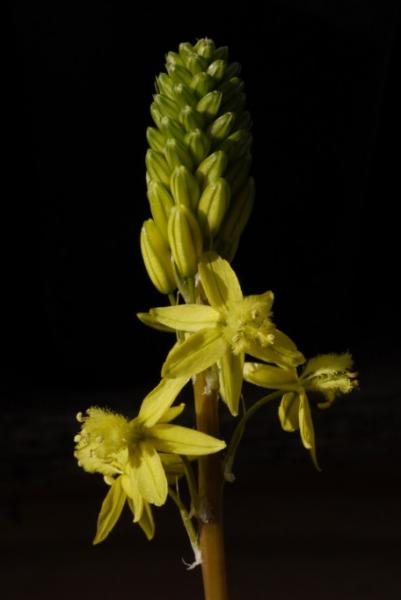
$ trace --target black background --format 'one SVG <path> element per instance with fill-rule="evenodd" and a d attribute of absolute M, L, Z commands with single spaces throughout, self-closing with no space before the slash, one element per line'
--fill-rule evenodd
<path fill-rule="evenodd" d="M 31 501 L 42 507 L 62 506 L 68 529 L 73 529 L 72 509 L 82 514 L 80 490 L 86 490 L 88 522 L 80 539 L 70 538 L 71 557 L 78 547 L 96 580 L 101 562 L 109 560 L 107 545 L 102 546 L 100 562 L 81 549 L 91 534 L 102 487 L 91 489 L 88 476 L 77 478 L 71 458 L 71 435 L 75 427 L 71 417 L 79 407 L 104 402 L 118 411 L 156 383 L 163 358 L 173 339 L 144 327 L 134 314 L 165 302 L 147 278 L 139 250 L 139 229 L 149 212 L 145 194 L 145 136 L 155 77 L 163 68 L 163 55 L 181 42 L 207 36 L 230 48 L 231 59 L 240 61 L 254 125 L 254 174 L 257 187 L 256 205 L 234 263 L 246 294 L 275 290 L 275 320 L 308 356 L 323 352 L 352 350 L 360 375 L 362 390 L 321 418 L 322 451 L 332 475 L 315 475 L 294 436 L 293 441 L 269 424 L 273 450 L 266 450 L 265 431 L 254 425 L 244 455 L 245 482 L 240 497 L 251 509 L 263 489 L 279 523 L 296 493 L 300 506 L 311 506 L 305 494 L 311 485 L 312 504 L 341 487 L 336 502 L 348 502 L 360 519 L 350 536 L 363 546 L 362 535 L 390 505 L 388 521 L 376 524 L 391 559 L 385 559 L 388 570 L 399 551 L 399 519 L 394 523 L 397 477 L 390 468 L 401 453 L 398 439 L 400 376 L 398 338 L 399 218 L 396 214 L 400 197 L 399 166 L 400 113 L 398 12 L 396 2 L 274 1 L 265 6 L 203 5 L 140 5 L 130 9 L 116 3 L 14 3 L 9 29 L 9 59 L 4 70 L 5 174 L 3 191 L 4 241 L 3 294 L 5 298 L 2 375 L 5 402 L 3 444 L 7 444 L 6 545 L 13 568 L 26 567 L 34 547 L 43 549 L 43 560 L 31 569 L 31 596 L 14 589 L 9 597 L 43 597 L 68 577 L 62 570 L 59 579 L 43 578 L 49 546 L 59 548 L 67 527 L 50 542 L 24 507 Z M 374 573 L 377 562 L 372 539 L 372 555 L 353 572 L 337 571 L 357 587 L 336 592 L 316 587 L 307 598 L 399 598 L 399 582 L 392 571 L 377 571 L 388 587 L 363 586 L 363 572 Z M 255 598 L 270 597 L 252 587 L 266 573 L 259 554 L 251 557 L 236 598 L 244 598 L 247 588 Z M 279 530 L 265 523 L 266 532 L 283 549 L 269 584 L 279 596 L 289 551 Z M 180 567 L 171 558 L 165 573 L 165 592 L 151 590 L 149 598 L 201 597 L 171 593 L 175 582 L 180 580 Z M 263 467 L 285 496 L 269 496 L 267 480 L 257 488 L 259 473 L 252 452 L 269 460 Z M 130 550 L 131 528 L 120 527 L 109 548 Z M 289 545 L 300 539 L 312 546 L 313 535 L 306 527 L 292 539 L 290 527 L 284 536 Z M 230 490 L 231 529 L 238 520 L 235 490 Z M 302 598 L 315 574 L 311 570 L 294 597 Z M 25 540 L 26 556 L 21 558 L 11 540 Z M 316 536 L 330 523 L 330 515 L 323 514 Z M 167 541 L 155 542 L 155 556 L 161 557 Z M 108 586 L 96 591 L 98 599 L 112 597 Z M 290 562 L 293 570 L 303 551 L 302 543 Z M 56 497 L 48 490 L 56 485 L 67 492 Z M 232 565 L 247 558 L 234 549 Z M 345 539 L 338 535 L 334 544 L 340 554 Z M 254 580 L 249 569 L 260 559 Z M 127 565 L 121 566 L 123 580 L 128 582 Z M 149 561 L 158 560 L 146 545 Z M 69 597 L 68 585 L 58 598 Z M 69 476 L 60 483 L 60 469 Z M 138 534 L 138 553 L 144 547 Z M 331 544 L 323 535 L 322 548 Z M 256 538 L 255 548 L 266 547 Z"/>

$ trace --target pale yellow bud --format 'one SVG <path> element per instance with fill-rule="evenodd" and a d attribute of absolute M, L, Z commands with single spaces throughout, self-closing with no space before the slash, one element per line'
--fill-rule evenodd
<path fill-rule="evenodd" d="M 185 166 L 182 165 L 175 168 L 171 176 L 170 184 L 171 190 L 174 200 L 177 205 L 182 204 L 191 209 L 196 209 L 200 194 L 199 184 L 197 180 Z"/>
<path fill-rule="evenodd" d="M 183 205 L 177 205 L 172 208 L 170 215 L 168 226 L 168 236 L 172 254 L 179 273 L 184 278 L 193 277 L 197 271 L 198 262 L 202 252 L 202 234 L 197 221 L 190 209 Z"/>
<path fill-rule="evenodd" d="M 140 237 L 140 243 L 141 251 L 145 266 L 149 276 L 152 282 L 161 293 L 168 294 L 174 291 L 176 287 L 171 261 L 170 252 L 167 244 L 152 219 L 148 219 L 142 226 Z"/>
<path fill-rule="evenodd" d="M 208 184 L 203 192 L 199 201 L 198 210 L 199 219 L 202 224 L 207 235 L 213 238 L 217 233 L 229 206 L 230 198 L 230 191 L 229 186 L 225 179 L 221 178 Z"/>

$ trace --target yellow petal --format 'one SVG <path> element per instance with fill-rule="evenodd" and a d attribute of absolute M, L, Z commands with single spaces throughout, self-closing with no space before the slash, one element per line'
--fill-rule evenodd
<path fill-rule="evenodd" d="M 125 468 L 124 473 L 121 477 L 121 484 L 124 491 L 127 497 L 131 502 L 130 507 L 134 515 L 134 522 L 138 522 L 142 516 L 144 504 L 143 499 L 138 489 L 138 484 L 136 475 L 136 471 L 132 469 L 129 463 Z"/>
<path fill-rule="evenodd" d="M 148 502 L 144 502 L 143 512 L 141 517 L 139 521 L 137 521 L 140 527 L 141 527 L 149 541 L 153 539 L 155 532 L 155 525 L 152 511 Z M 135 517 L 134 507 L 131 499 L 128 497 L 128 504 Z"/>
<path fill-rule="evenodd" d="M 280 403 L 278 413 L 282 428 L 286 431 L 291 432 L 296 431 L 299 427 L 299 405 L 300 403 L 298 394 L 292 392 L 288 392 L 284 394 Z"/>
<path fill-rule="evenodd" d="M 221 258 L 215 252 L 208 252 L 202 256 L 199 265 L 199 273 L 202 285 L 210 304 L 217 309 L 229 310 L 229 308 L 243 300 L 243 296 L 237 276 L 227 261 Z"/>
<path fill-rule="evenodd" d="M 169 423 L 169 422 L 174 420 L 175 419 L 182 413 L 185 408 L 185 403 L 182 403 L 178 405 L 170 408 L 166 410 L 158 421 L 160 423 Z"/>
<path fill-rule="evenodd" d="M 237 355 L 230 351 L 229 349 L 222 357 L 219 362 L 219 371 L 220 393 L 224 402 L 225 402 L 233 416 L 237 416 L 238 414 L 239 402 L 241 394 L 243 375 L 243 371 L 244 357 L 243 352 Z"/>
<path fill-rule="evenodd" d="M 184 304 L 173 306 L 150 309 L 150 315 L 157 323 L 179 331 L 195 332 L 208 327 L 212 327 L 219 323 L 221 319 L 221 313 L 210 306 L 194 304 Z"/>
<path fill-rule="evenodd" d="M 142 403 L 138 416 L 139 419 L 149 427 L 153 426 L 171 406 L 179 393 L 188 381 L 188 377 L 178 377 L 175 379 L 163 379 L 145 398 Z"/>
<path fill-rule="evenodd" d="M 189 336 L 184 342 L 176 344 L 169 353 L 163 366 L 162 371 L 162 376 L 168 378 L 185 377 L 189 377 L 206 369 L 218 361 L 226 350 L 227 344 L 222 335 L 222 329 L 218 327 L 208 329 L 204 329 Z"/>
<path fill-rule="evenodd" d="M 146 313 L 137 313 L 137 316 L 140 321 L 146 325 L 158 330 L 170 332 L 174 332 L 175 330 L 176 329 L 172 328 L 166 326 L 159 323 L 154 316 L 152 316 L 150 312 Z"/>
<path fill-rule="evenodd" d="M 148 441 L 143 441 L 138 444 L 134 455 L 131 459 L 131 465 L 136 474 L 139 492 L 147 502 L 160 506 L 166 502 L 168 490 L 167 479 L 162 464 L 161 460 L 154 446 Z M 167 424 L 162 427 L 169 427 Z"/>
<path fill-rule="evenodd" d="M 273 363 L 284 368 L 291 368 L 297 366 L 305 361 L 304 356 L 298 351 L 292 351 L 288 350 L 282 351 L 282 348 L 276 347 L 276 343 L 266 345 L 262 345 L 259 340 L 255 340 L 247 339 L 246 344 L 246 351 L 249 355 L 269 363 Z M 276 336 L 276 330 L 273 330 L 272 334 Z"/>
<path fill-rule="evenodd" d="M 165 453 L 160 453 L 160 457 L 167 476 L 168 481 L 170 484 L 176 482 L 177 478 L 178 478 L 185 474 L 184 463 L 181 456 L 175 454 Z"/>
<path fill-rule="evenodd" d="M 247 362 L 244 366 L 244 379 L 248 382 L 265 388 L 290 391 L 296 391 L 299 387 L 297 372 L 294 368 L 290 368 L 286 369 L 279 367 L 252 362 Z"/>
<path fill-rule="evenodd" d="M 118 520 L 120 516 L 126 500 L 126 495 L 122 488 L 120 478 L 119 477 L 113 481 L 113 482 L 102 504 L 97 523 L 97 531 L 93 543 L 94 545 L 103 541 L 109 534 Z"/>
<path fill-rule="evenodd" d="M 151 430 L 152 442 L 157 449 L 162 452 L 176 453 L 182 455 L 191 455 L 195 456 L 211 454 L 219 451 L 226 447 L 225 442 L 201 432 L 181 426 L 164 424 L 154 426 Z"/>
<path fill-rule="evenodd" d="M 305 366 L 302 375 L 304 376 L 312 374 L 319 376 L 320 375 L 331 375 L 351 370 L 353 366 L 353 360 L 350 353 L 337 354 L 331 353 L 317 356 L 309 360 Z"/>
<path fill-rule="evenodd" d="M 308 399 L 305 392 L 303 390 L 300 394 L 299 416 L 300 432 L 302 441 L 305 448 L 309 449 L 313 461 L 317 470 L 321 470 L 318 464 L 316 454 L 316 446 L 314 428 Z"/>

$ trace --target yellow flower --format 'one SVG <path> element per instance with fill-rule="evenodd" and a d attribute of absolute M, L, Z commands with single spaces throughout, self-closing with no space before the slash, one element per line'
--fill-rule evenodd
<path fill-rule="evenodd" d="M 243 376 L 244 353 L 247 353 L 255 357 L 281 366 L 292 367 L 304 363 L 304 358 L 290 338 L 276 328 L 271 319 L 271 309 L 273 301 L 273 293 L 269 291 L 259 295 L 243 296 L 237 277 L 227 261 L 222 259 L 214 252 L 204 254 L 199 264 L 199 277 L 203 290 L 210 305 L 196 304 L 179 305 L 152 309 L 147 313 L 138 315 L 145 323 L 158 327 L 163 326 L 174 330 L 194 333 L 182 342 L 178 342 L 171 350 L 163 366 L 162 375 L 168 378 L 187 377 L 200 372 L 217 363 L 218 365 L 221 395 L 233 415 L 237 415 Z"/>
<path fill-rule="evenodd" d="M 284 391 L 279 407 L 278 413 L 282 428 L 286 431 L 294 431 L 299 430 L 304 447 L 308 449 L 317 468 L 315 435 L 307 391 L 318 392 L 325 397 L 325 401 L 317 404 L 319 408 L 328 408 L 338 394 L 347 394 L 357 387 L 356 373 L 352 371 L 352 356 L 348 353 L 322 355 L 309 360 L 299 376 L 295 368 L 283 368 L 257 363 L 244 363 L 244 379 L 249 382 L 265 388 Z"/>
<path fill-rule="evenodd" d="M 175 473 L 177 469 L 177 460 L 170 455 L 185 455 L 198 456 L 217 452 L 225 448 L 225 442 L 200 432 L 169 423 L 183 411 L 185 404 L 171 407 L 178 394 L 188 381 L 187 376 L 175 379 L 165 379 L 145 397 L 136 418 L 128 420 L 123 416 L 95 407 L 89 408 L 86 416 L 79 414 L 77 418 L 82 424 L 81 432 L 75 437 L 76 446 L 74 454 L 80 466 L 89 472 L 100 472 L 111 487 L 100 512 L 98 524 L 98 533 L 95 539 L 95 544 L 106 537 L 118 519 L 126 499 L 134 515 L 134 522 L 138 522 L 144 529 L 144 522 L 150 533 L 152 519 L 149 504 L 160 506 L 166 502 L 168 491 L 168 472 Z"/>

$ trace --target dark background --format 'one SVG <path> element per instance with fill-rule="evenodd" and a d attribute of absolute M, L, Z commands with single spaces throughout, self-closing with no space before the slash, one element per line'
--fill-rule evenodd
<path fill-rule="evenodd" d="M 133 592 L 155 598 L 199 598 L 198 576 L 182 572 L 178 557 L 190 558 L 184 537 L 168 510 L 160 513 L 160 532 L 151 546 L 124 520 L 107 543 L 93 551 L 89 546 L 104 485 L 79 471 L 71 458 L 75 411 L 95 403 L 130 413 L 156 379 L 172 338 L 145 328 L 134 314 L 164 302 L 147 278 L 138 247 L 139 229 L 149 213 L 145 193 L 145 136 L 155 76 L 163 69 L 163 55 L 181 42 L 207 36 L 230 48 L 232 60 L 240 61 L 254 123 L 254 174 L 257 186 L 256 206 L 234 262 L 245 293 L 276 291 L 275 320 L 308 356 L 323 352 L 352 350 L 360 374 L 361 390 L 316 418 L 323 474 L 315 474 L 296 437 L 282 434 L 271 412 L 251 426 L 238 467 L 239 483 L 228 491 L 229 564 L 236 598 L 288 598 L 395 599 L 401 596 L 399 491 L 400 363 L 398 345 L 399 226 L 398 222 L 400 113 L 398 12 L 396 2 L 273 1 L 266 6 L 201 5 L 140 5 L 133 9 L 111 3 L 14 3 L 8 30 L 10 58 L 4 68 L 5 175 L 3 192 L 4 288 L 2 386 L 4 403 L 2 443 L 6 491 L 2 500 L 7 599 L 55 597 L 112 598 L 116 584 Z"/>

